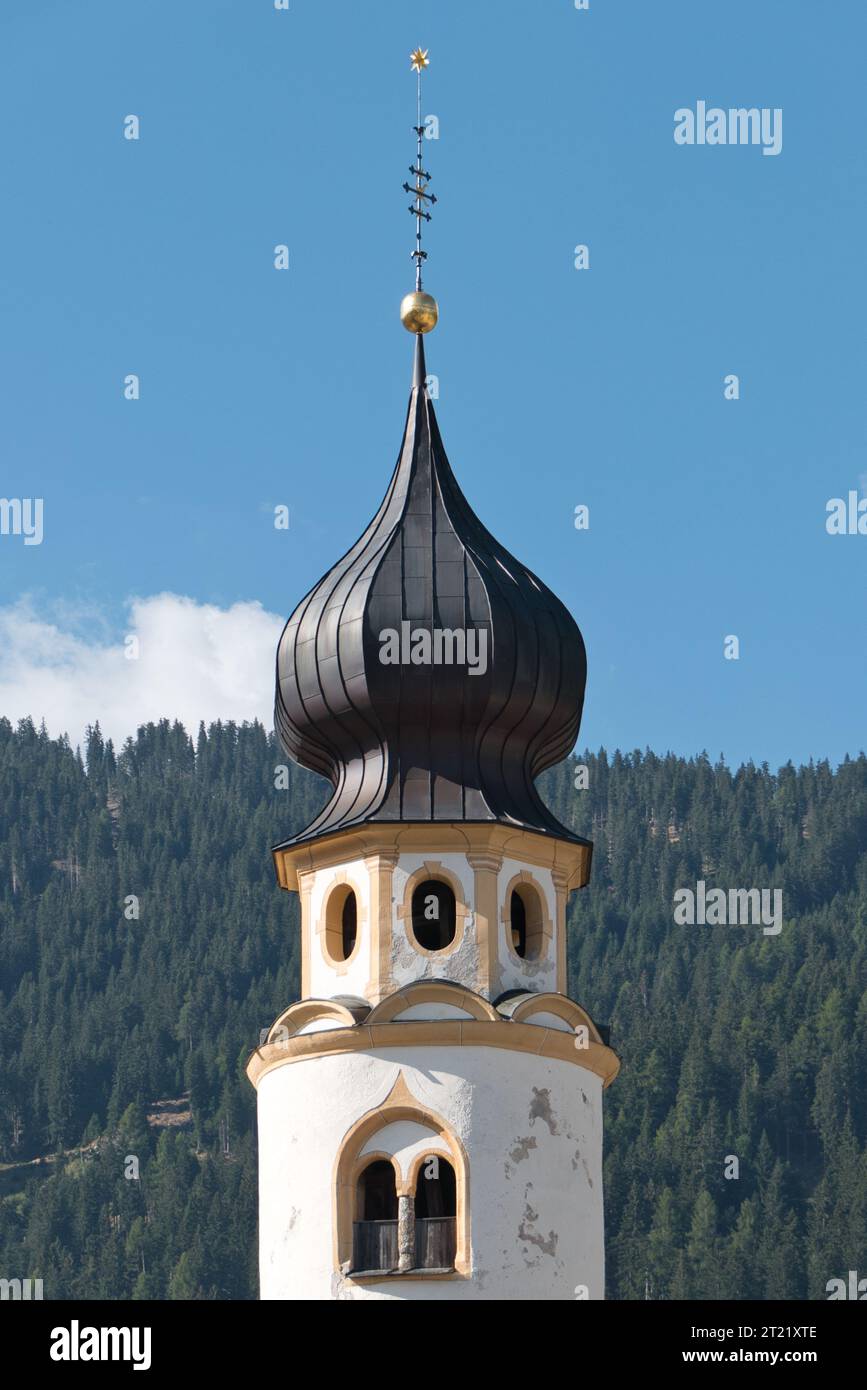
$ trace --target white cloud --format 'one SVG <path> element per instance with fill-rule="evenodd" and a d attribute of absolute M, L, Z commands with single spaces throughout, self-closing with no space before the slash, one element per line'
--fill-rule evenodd
<path fill-rule="evenodd" d="M 64 608 L 51 619 L 37 613 L 29 599 L 0 610 L 0 713 L 13 721 L 28 715 L 38 724 L 43 717 L 52 737 L 67 732 L 73 745 L 82 741 L 85 726 L 98 720 L 105 736 L 113 738 L 117 747 L 142 723 L 166 717 L 181 720 L 194 736 L 200 720 L 261 720 L 267 728 L 272 726 L 275 650 L 284 620 L 266 611 L 259 602 L 236 603 L 226 610 L 168 592 L 147 598 L 129 600 L 126 633 L 138 638 L 140 655 L 136 661 L 125 657 L 123 640 L 109 639 L 106 621 L 97 614 L 89 615 L 84 636 L 82 614 Z"/>

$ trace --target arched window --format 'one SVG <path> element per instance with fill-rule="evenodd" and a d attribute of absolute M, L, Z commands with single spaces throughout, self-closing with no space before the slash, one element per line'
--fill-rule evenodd
<path fill-rule="evenodd" d="M 353 1226 L 352 1270 L 356 1272 L 393 1270 L 398 1267 L 398 1201 L 394 1166 L 389 1159 L 375 1159 L 362 1170 L 358 1180 L 356 1206 L 358 1217 Z"/>
<path fill-rule="evenodd" d="M 358 1204 L 359 1218 L 363 1221 L 397 1221 L 398 1205 L 394 1168 L 388 1159 L 378 1159 L 369 1164 L 362 1172 L 359 1181 Z"/>
<path fill-rule="evenodd" d="M 358 935 L 358 905 L 355 891 L 347 884 L 339 884 L 329 893 L 325 911 L 325 946 L 327 955 L 332 962 L 339 963 L 347 961 L 351 956 L 356 946 Z"/>
<path fill-rule="evenodd" d="M 427 879 L 418 884 L 413 891 L 411 903 L 411 927 L 416 940 L 425 951 L 438 951 L 447 948 L 454 940 L 456 928 L 456 903 L 454 891 L 449 885 L 439 880 Z"/>
<path fill-rule="evenodd" d="M 520 883 L 510 893 L 508 926 L 512 948 L 519 958 L 531 961 L 537 960 L 542 956 L 545 946 L 544 919 L 544 905 L 540 894 L 536 888 L 528 883 Z"/>
<path fill-rule="evenodd" d="M 444 1120 L 410 1093 L 401 1070 L 388 1096 L 354 1123 L 340 1145 L 334 1177 L 335 1271 L 353 1278 L 377 1280 L 385 1273 L 391 1277 L 453 1271 L 457 1276 L 468 1276 L 472 1266 L 468 1158 L 462 1142 Z"/>
<path fill-rule="evenodd" d="M 444 1270 L 454 1268 L 456 1244 L 457 1189 L 455 1172 L 450 1162 L 440 1154 L 429 1154 L 423 1158 L 417 1172 L 414 1200 L 416 1268 Z"/>

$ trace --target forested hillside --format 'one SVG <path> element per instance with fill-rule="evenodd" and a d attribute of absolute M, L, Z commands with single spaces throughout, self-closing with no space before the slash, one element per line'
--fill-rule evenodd
<path fill-rule="evenodd" d="M 215 725 L 192 740 L 179 725 L 147 726 L 118 754 L 92 731 L 83 756 L 25 723 L 0 724 L 0 1278 L 43 1278 L 46 1298 L 255 1298 L 255 1106 L 242 1066 L 260 1033 L 299 991 L 296 899 L 276 889 L 268 847 L 309 820 L 323 797 L 322 784 L 290 766 L 286 790 L 275 789 L 275 769 L 287 761 L 261 726 Z M 703 759 L 585 754 L 588 789 L 575 791 L 573 760 L 546 776 L 542 790 L 557 814 L 596 842 L 591 887 L 573 897 L 570 913 L 570 991 L 610 1032 L 624 1067 L 606 1097 L 606 1201 L 609 1298 L 825 1298 L 826 1281 L 867 1265 L 867 758 L 830 767 L 731 770 Z M 700 880 L 724 888 L 780 887 L 785 921 L 778 937 L 754 927 L 674 926 L 672 894 Z"/>

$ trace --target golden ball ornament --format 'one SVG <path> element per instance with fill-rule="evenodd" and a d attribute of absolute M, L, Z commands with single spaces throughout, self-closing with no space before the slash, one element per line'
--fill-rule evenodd
<path fill-rule="evenodd" d="M 438 318 L 438 306 L 434 297 L 423 291 L 418 290 L 405 295 L 400 304 L 400 316 L 403 326 L 410 332 L 417 334 L 430 332 L 436 325 Z"/>

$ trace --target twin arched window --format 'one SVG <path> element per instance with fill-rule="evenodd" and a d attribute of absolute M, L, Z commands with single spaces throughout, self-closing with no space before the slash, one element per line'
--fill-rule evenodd
<path fill-rule="evenodd" d="M 413 1193 L 398 1196 L 395 1168 L 389 1158 L 374 1158 L 359 1174 L 356 1195 L 356 1218 L 353 1224 L 352 1273 L 407 1273 L 421 1270 L 442 1272 L 454 1269 L 456 1248 L 457 1188 L 454 1168 L 442 1154 L 426 1154 L 417 1166 Z"/>

